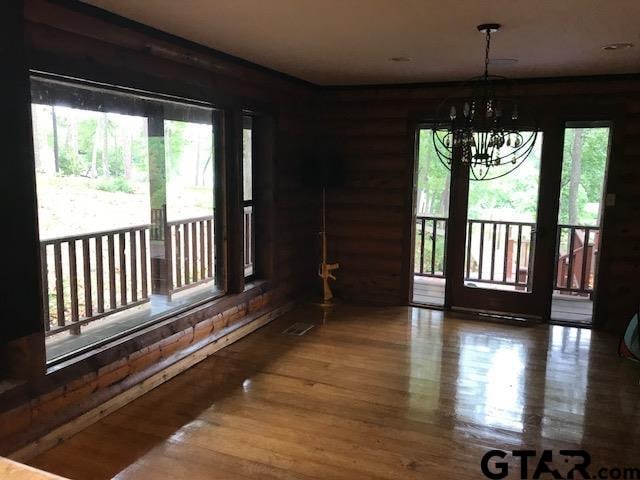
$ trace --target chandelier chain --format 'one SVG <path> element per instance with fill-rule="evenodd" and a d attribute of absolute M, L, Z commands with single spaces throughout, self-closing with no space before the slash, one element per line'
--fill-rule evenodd
<path fill-rule="evenodd" d="M 486 81 L 488 78 L 488 74 L 490 58 L 490 51 L 491 33 L 490 29 L 486 29 L 486 37 L 485 58 L 485 66 L 484 77 Z"/>

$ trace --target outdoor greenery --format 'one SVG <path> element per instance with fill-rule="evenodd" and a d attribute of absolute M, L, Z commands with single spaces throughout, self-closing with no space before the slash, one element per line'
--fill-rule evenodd
<path fill-rule="evenodd" d="M 39 210 L 40 238 L 51 238 L 150 223 L 149 141 L 146 118 L 142 117 L 57 106 L 34 104 L 32 108 L 34 146 Z M 166 120 L 165 125 L 165 176 L 168 217 L 172 220 L 210 215 L 213 211 L 213 149 L 211 125 Z"/>
<path fill-rule="evenodd" d="M 599 221 L 599 204 L 602 198 L 604 178 L 608 149 L 609 128 L 568 128 L 565 132 L 564 153 L 559 223 L 597 225 Z M 535 221 L 536 217 L 539 180 L 542 134 L 539 134 L 534 149 L 531 154 L 518 169 L 506 176 L 495 180 L 470 182 L 469 195 L 469 219 L 488 220 Z M 432 130 L 422 129 L 419 136 L 419 164 L 417 184 L 417 215 L 448 216 L 450 171 L 437 159 L 432 142 Z"/>
<path fill-rule="evenodd" d="M 603 195 L 605 170 L 608 154 L 609 128 L 569 128 L 565 130 L 564 153 L 559 219 L 559 223 L 594 226 L 599 225 L 600 205 Z"/>
<path fill-rule="evenodd" d="M 559 219 L 559 224 L 590 225 L 595 226 L 599 224 L 599 208 L 602 197 L 608 150 L 609 128 L 566 128 L 565 133 Z M 471 181 L 469 187 L 468 219 L 535 222 L 537 214 L 541 153 L 543 136 L 540 132 L 531 155 L 516 170 L 502 178 L 485 181 Z M 448 217 L 450 172 L 435 155 L 431 130 L 423 129 L 419 133 L 416 210 L 417 216 Z M 436 236 L 435 271 L 442 271 L 444 260 L 444 243 L 445 233 L 443 223 L 439 221 Z M 431 270 L 432 224 L 427 220 L 424 241 L 424 271 Z M 422 234 L 419 220 L 416 225 L 415 271 L 419 273 L 422 239 Z"/>
<path fill-rule="evenodd" d="M 134 194 L 136 190 L 129 184 L 125 178 L 119 177 L 115 177 L 113 178 L 105 178 L 101 180 L 96 184 L 96 188 L 103 191 L 110 192 L 121 192 L 125 193 Z"/>

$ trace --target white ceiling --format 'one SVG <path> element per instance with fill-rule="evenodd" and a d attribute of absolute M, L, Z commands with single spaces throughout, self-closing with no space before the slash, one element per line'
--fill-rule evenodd
<path fill-rule="evenodd" d="M 296 0 L 85 0 L 85 2 L 181 37 L 317 84 L 325 85 L 368 84 L 462 80 L 482 73 L 484 38 L 476 29 L 477 23 L 500 22 L 504 28 L 493 36 L 492 58 L 518 58 L 518 63 L 493 67 L 491 72 L 512 77 L 538 77 L 635 73 L 640 73 L 640 0 Z M 615 51 L 602 51 L 603 44 L 632 41 L 636 47 Z M 412 62 L 391 62 L 390 57 L 411 57 Z"/>

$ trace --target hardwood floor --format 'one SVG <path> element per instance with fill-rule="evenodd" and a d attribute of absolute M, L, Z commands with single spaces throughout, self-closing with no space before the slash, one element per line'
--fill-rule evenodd
<path fill-rule="evenodd" d="M 563 473 L 568 469 L 558 449 L 585 449 L 591 454 L 593 467 L 640 466 L 637 453 L 640 442 L 640 367 L 617 357 L 615 340 L 598 332 L 558 326 L 520 326 L 465 320 L 440 312 L 408 307 L 386 308 L 338 306 L 323 319 L 320 308 L 304 305 L 225 349 L 34 460 L 31 465 L 73 479 L 116 479 L 365 478 L 423 479 L 428 478 L 484 478 L 479 467 L 482 456 L 491 449 L 554 449 L 554 465 Z M 281 331 L 296 321 L 314 322 L 317 326 L 301 337 L 283 335 Z M 519 463 L 509 456 L 510 478 L 519 478 Z"/>

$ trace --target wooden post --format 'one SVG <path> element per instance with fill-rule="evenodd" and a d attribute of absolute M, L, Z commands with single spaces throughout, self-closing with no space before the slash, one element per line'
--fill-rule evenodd
<path fill-rule="evenodd" d="M 212 133 L 214 141 L 213 163 L 214 181 L 214 216 L 213 229 L 214 243 L 213 247 L 216 288 L 221 291 L 227 291 L 227 262 L 228 256 L 227 243 L 227 230 L 228 226 L 226 213 L 227 191 L 227 175 L 226 162 L 220 160 L 224 158 L 226 141 L 225 118 L 223 112 L 215 110 L 212 113 Z"/>
<path fill-rule="evenodd" d="M 227 255 L 228 269 L 228 293 L 238 293 L 243 291 L 244 287 L 244 232 L 243 189 L 242 148 L 242 110 L 235 109 L 227 114 L 225 125 L 225 156 L 227 160 L 228 174 L 227 178 L 228 232 Z"/>

